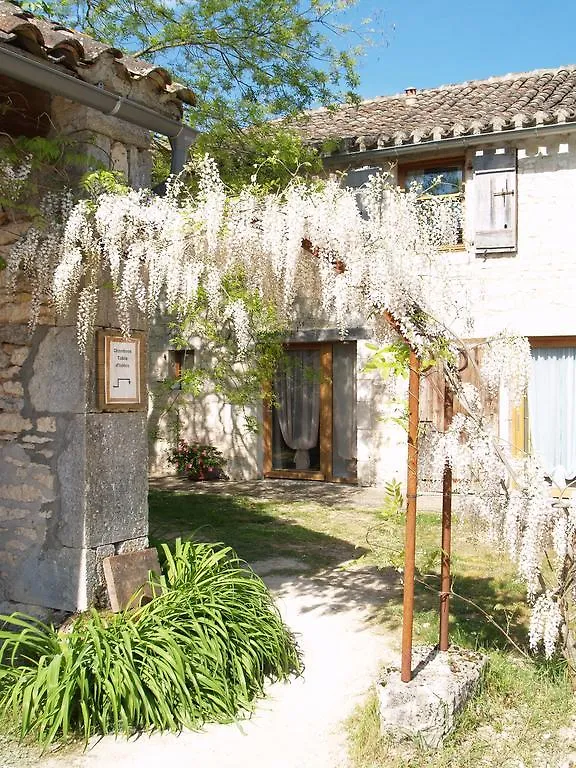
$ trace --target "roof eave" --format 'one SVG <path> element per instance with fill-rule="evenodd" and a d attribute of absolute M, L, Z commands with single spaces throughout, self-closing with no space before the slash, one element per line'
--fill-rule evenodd
<path fill-rule="evenodd" d="M 412 155 L 442 152 L 444 154 L 454 149 L 459 149 L 496 144 L 502 146 L 522 138 L 538 138 L 560 133 L 567 133 L 576 130 L 576 122 L 563 122 L 545 125 L 541 125 L 472 134 L 467 136 L 452 137 L 409 144 L 372 149 L 355 152 L 338 153 L 330 155 L 326 155 L 322 158 L 325 168 L 340 167 L 348 163 L 367 163 L 385 159 L 392 159 Z"/>

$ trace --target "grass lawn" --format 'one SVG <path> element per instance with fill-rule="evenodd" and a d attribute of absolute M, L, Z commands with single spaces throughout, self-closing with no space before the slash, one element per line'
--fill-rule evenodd
<path fill-rule="evenodd" d="M 515 580 L 513 567 L 502 553 L 473 539 L 464 526 L 455 526 L 453 546 L 454 591 L 462 597 L 451 599 L 451 641 L 462 646 L 488 650 L 491 664 L 481 693 L 466 710 L 457 729 L 441 751 L 430 754 L 415 744 L 395 746 L 379 736 L 375 697 L 370 695 L 348 724 L 351 753 L 356 768 L 471 768 L 477 766 L 508 768 L 557 768 L 575 736 L 566 730 L 576 716 L 575 701 L 561 663 L 533 664 L 515 652 L 508 638 L 486 616 L 492 617 L 521 648 L 527 647 L 527 613 L 522 586 Z M 355 559 L 362 564 L 381 566 L 384 578 L 401 580 L 394 566 L 402 562 L 403 516 L 383 517 L 378 510 L 355 509 L 346 504 L 251 499 L 246 497 L 152 490 L 150 497 L 150 527 L 152 542 L 168 541 L 179 536 L 221 541 L 235 548 L 242 558 L 252 562 L 272 557 L 294 557 L 307 564 L 311 573 Z M 440 514 L 420 512 L 418 517 L 419 579 L 416 586 L 415 643 L 437 642 L 437 556 L 440 527 Z M 390 591 L 390 598 L 374 619 L 393 634 L 399 644 L 402 609 L 400 589 Z"/>

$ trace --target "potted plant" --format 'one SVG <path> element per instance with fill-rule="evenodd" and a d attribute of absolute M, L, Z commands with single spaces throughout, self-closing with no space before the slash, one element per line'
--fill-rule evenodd
<path fill-rule="evenodd" d="M 191 480 L 206 480 L 225 479 L 226 475 L 223 470 L 225 459 L 221 452 L 212 445 L 195 442 L 189 443 L 184 440 L 180 440 L 175 448 L 171 449 L 168 456 L 168 461 L 176 466 L 178 474 L 186 477 Z"/>

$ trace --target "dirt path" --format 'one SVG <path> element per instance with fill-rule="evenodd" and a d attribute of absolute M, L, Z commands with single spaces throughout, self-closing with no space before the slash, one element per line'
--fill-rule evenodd
<path fill-rule="evenodd" d="M 86 753 L 44 760 L 41 768 L 129 768 L 156 768 L 163 765 L 202 768 L 341 768 L 347 767 L 346 740 L 343 722 L 361 700 L 375 679 L 379 666 L 393 659 L 389 637 L 378 633 L 369 623 L 371 610 L 385 599 L 391 588 L 375 570 L 365 569 L 353 572 L 334 570 L 311 577 L 301 572 L 302 565 L 296 561 L 268 561 L 253 564 L 277 595 L 278 604 L 286 622 L 298 636 L 306 668 L 302 677 L 289 683 L 270 685 L 267 698 L 260 702 L 253 717 L 240 725 L 211 725 L 199 733 L 187 732 L 177 735 L 156 734 L 128 740 L 107 737 L 91 743 Z"/>

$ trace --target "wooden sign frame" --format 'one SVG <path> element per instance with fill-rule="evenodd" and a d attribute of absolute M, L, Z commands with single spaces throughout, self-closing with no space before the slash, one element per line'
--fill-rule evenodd
<path fill-rule="evenodd" d="M 96 373 L 98 406 L 100 410 L 108 412 L 127 412 L 147 410 L 146 365 L 147 358 L 146 337 L 143 332 L 134 332 L 128 337 L 124 337 L 119 329 L 104 329 L 97 332 L 97 344 Z"/>

